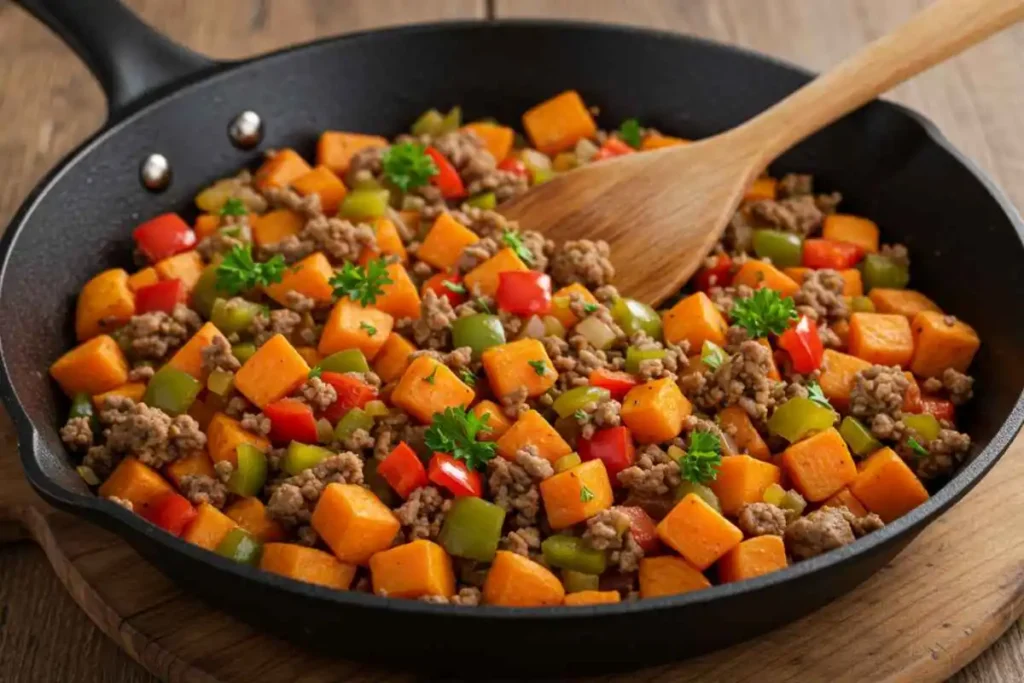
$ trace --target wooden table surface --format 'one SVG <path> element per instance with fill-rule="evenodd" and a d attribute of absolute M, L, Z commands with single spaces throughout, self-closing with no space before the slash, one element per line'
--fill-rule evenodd
<path fill-rule="evenodd" d="M 238 58 L 337 33 L 394 24 L 441 19 L 484 18 L 490 8 L 497 15 L 566 17 L 668 28 L 758 50 L 818 70 L 828 68 L 853 49 L 891 29 L 925 3 L 921 0 L 774 0 L 770 3 L 745 0 L 630 0 L 384 0 L 131 0 L 127 2 L 152 24 L 195 49 L 218 58 Z M 4 226 L 38 179 L 70 149 L 102 124 L 105 112 L 101 93 L 85 69 L 59 41 L 8 0 L 0 0 L 0 193 L 0 226 Z M 112 681 L 138 683 L 156 680 L 96 629 L 65 592 L 36 546 L 12 543 L 0 549 L 0 680 L 81 682 Z M 1019 61 L 1024 45 L 1024 27 L 1017 27 L 896 89 L 891 97 L 924 113 L 1008 192 L 1018 206 L 1024 206 L 1024 72 Z M 1001 640 L 952 679 L 959 683 L 1024 681 L 1024 632 L 1019 621 Z"/>

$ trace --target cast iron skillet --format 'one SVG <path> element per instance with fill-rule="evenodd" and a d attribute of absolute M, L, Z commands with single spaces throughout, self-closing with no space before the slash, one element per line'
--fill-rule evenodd
<path fill-rule="evenodd" d="M 25 475 L 47 501 L 120 534 L 158 568 L 196 594 L 264 628 L 346 656 L 407 662 L 419 667 L 453 664 L 460 674 L 515 670 L 554 674 L 560 660 L 568 671 L 678 659 L 740 641 L 808 613 L 864 581 L 978 482 L 1009 444 L 1023 421 L 1024 329 L 1013 312 L 1024 297 L 1022 223 L 1007 198 L 922 118 L 890 103 L 874 102 L 815 136 L 779 161 L 774 171 L 802 170 L 846 196 L 845 209 L 876 218 L 889 241 L 905 242 L 911 248 L 915 285 L 976 326 L 984 342 L 974 366 L 978 395 L 961 419 L 977 443 L 968 462 L 949 483 L 909 515 L 854 544 L 760 579 L 680 596 L 592 608 L 550 609 L 453 608 L 327 590 L 241 567 L 181 541 L 86 490 L 56 433 L 68 406 L 44 371 L 73 341 L 71 314 L 76 291 L 100 268 L 130 265 L 130 230 L 140 220 L 169 210 L 194 215 L 191 200 L 197 189 L 260 158 L 232 147 L 225 130 L 236 113 L 251 108 L 266 121 L 264 148 L 291 146 L 310 157 L 319 131 L 334 129 L 396 134 L 427 107 L 461 103 L 469 119 L 486 115 L 515 122 L 527 107 L 567 88 L 578 88 L 587 102 L 599 105 L 604 128 L 630 116 L 673 134 L 697 138 L 734 126 L 807 81 L 810 74 L 761 56 L 692 38 L 647 30 L 547 21 L 436 24 L 354 34 L 234 64 L 215 64 L 158 36 L 112 0 L 20 0 L 78 51 L 100 81 L 110 104 L 110 123 L 65 160 L 30 196 L 3 237 L 0 281 L 0 351 L 3 401 L 16 423 Z M 138 163 L 152 151 L 168 156 L 175 175 L 169 190 L 155 196 L 138 182 Z M 637 226 L 637 237 L 656 247 L 659 238 Z"/>

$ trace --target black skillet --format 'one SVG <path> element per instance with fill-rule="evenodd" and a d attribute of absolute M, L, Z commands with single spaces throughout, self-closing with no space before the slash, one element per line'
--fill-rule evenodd
<path fill-rule="evenodd" d="M 696 139 L 735 126 L 809 80 L 808 73 L 765 57 L 701 40 L 649 30 L 546 21 L 435 24 L 354 34 L 238 63 L 214 63 L 169 42 L 146 27 L 113 0 L 19 0 L 74 48 L 98 77 L 110 103 L 110 122 L 55 169 L 28 198 L 3 237 L 0 277 L 0 352 L 3 400 L 17 427 L 25 475 L 47 502 L 117 532 L 158 568 L 196 594 L 261 627 L 340 655 L 451 669 L 463 676 L 516 670 L 548 675 L 682 658 L 740 641 L 804 615 L 856 586 L 893 558 L 930 522 L 970 490 L 1005 450 L 1023 421 L 1024 330 L 1015 313 L 1024 296 L 1022 223 L 1007 198 L 922 117 L 890 103 L 874 102 L 813 137 L 780 160 L 774 170 L 812 172 L 824 189 L 842 190 L 847 210 L 876 218 L 888 239 L 911 247 L 915 285 L 976 326 L 984 342 L 974 366 L 978 395 L 961 419 L 977 443 L 965 467 L 926 503 L 895 523 L 849 546 L 759 579 L 675 597 L 591 608 L 553 609 L 452 608 L 321 589 L 239 566 L 176 539 L 128 512 L 89 493 L 57 435 L 68 405 L 45 374 L 49 363 L 71 345 L 73 300 L 80 286 L 100 268 L 130 265 L 130 229 L 142 219 L 170 210 L 194 216 L 191 199 L 199 188 L 257 160 L 260 152 L 232 147 L 228 125 L 243 109 L 257 112 L 266 127 L 261 149 L 291 146 L 310 157 L 318 134 L 326 128 L 395 135 L 425 109 L 462 104 L 469 119 L 487 115 L 515 123 L 526 108 L 564 89 L 575 88 L 600 109 L 603 128 L 631 116 L 670 133 Z M 140 184 L 139 165 L 152 152 L 167 156 L 174 178 L 167 190 L 155 195 Z M 658 235 L 636 233 L 656 248 Z"/>

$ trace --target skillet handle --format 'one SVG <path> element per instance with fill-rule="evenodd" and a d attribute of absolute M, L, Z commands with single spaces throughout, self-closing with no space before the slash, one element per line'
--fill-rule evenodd
<path fill-rule="evenodd" d="M 193 74 L 210 69 L 215 62 L 173 42 L 143 22 L 117 0 L 14 0 L 56 33 L 82 60 L 99 82 L 108 101 L 108 120 L 118 119 L 134 106 L 156 92 Z"/>

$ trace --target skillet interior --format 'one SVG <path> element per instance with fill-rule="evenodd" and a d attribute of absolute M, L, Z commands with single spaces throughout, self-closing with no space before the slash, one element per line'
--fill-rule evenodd
<path fill-rule="evenodd" d="M 555 672 L 547 662 L 518 660 L 507 642 L 544 644 L 552 653 L 587 641 L 587 663 L 564 662 L 573 671 L 603 662 L 649 662 L 686 656 L 738 641 L 804 614 L 859 583 L 885 563 L 931 519 L 962 495 L 993 463 L 1020 425 L 1024 364 L 1015 352 L 1024 346 L 1024 329 L 1009 312 L 1024 293 L 1020 223 L 1009 204 L 957 156 L 926 123 L 896 106 L 875 102 L 789 152 L 774 169 L 812 172 L 824 188 L 843 191 L 845 209 L 876 218 L 889 241 L 904 241 L 911 249 L 915 285 L 976 326 L 984 342 L 975 364 L 978 397 L 963 414 L 964 427 L 985 449 L 932 501 L 898 522 L 856 544 L 762 579 L 691 595 L 618 606 L 568 610 L 454 610 L 352 594 L 334 594 L 233 565 L 173 539 L 117 507 L 93 498 L 76 475 L 56 433 L 67 407 L 44 370 L 73 340 L 71 313 L 76 292 L 99 268 L 130 265 L 130 229 L 140 220 L 167 210 L 194 216 L 191 199 L 197 188 L 258 159 L 231 147 L 224 130 L 231 117 L 245 108 L 261 113 L 268 129 L 263 149 L 291 145 L 309 157 L 319 132 L 328 128 L 395 134 L 425 108 L 462 103 L 469 118 L 489 115 L 513 123 L 527 107 L 563 89 L 577 88 L 588 102 L 599 105 L 604 128 L 630 116 L 673 134 L 701 138 L 740 123 L 805 82 L 806 73 L 766 59 L 699 40 L 642 30 L 542 22 L 418 26 L 352 36 L 270 56 L 213 76 L 143 109 L 89 143 L 20 213 L 6 235 L 0 290 L 0 345 L 5 373 L 4 397 L 17 423 L 26 473 L 49 500 L 118 531 L 163 571 L 210 599 L 260 624 L 334 651 L 366 657 L 412 657 L 437 665 L 439 651 L 459 653 L 460 662 L 501 660 L 521 668 Z M 163 195 L 150 195 L 137 184 L 138 161 L 154 150 L 169 156 L 176 178 Z M 457 635 L 468 620 L 487 622 L 488 636 L 474 639 L 472 652 Z M 656 248 L 659 237 L 637 226 L 638 236 Z"/>

